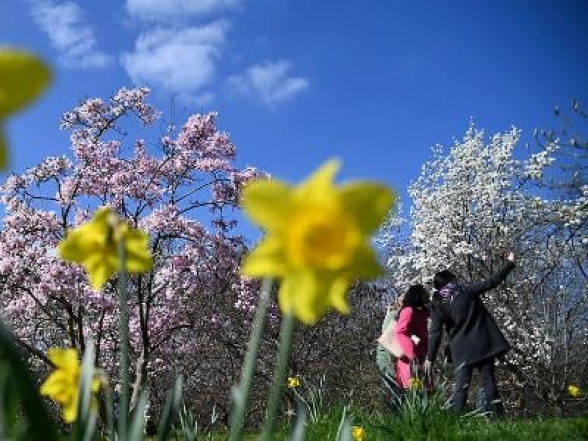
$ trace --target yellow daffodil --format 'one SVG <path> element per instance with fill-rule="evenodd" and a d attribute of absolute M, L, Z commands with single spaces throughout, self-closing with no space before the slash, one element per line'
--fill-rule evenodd
<path fill-rule="evenodd" d="M 420 390 L 423 388 L 423 384 L 421 380 L 419 378 L 413 377 L 409 379 L 409 388 L 412 390 Z"/>
<path fill-rule="evenodd" d="M 40 389 L 40 394 L 48 396 L 62 405 L 64 419 L 67 423 L 71 423 L 77 419 L 79 392 L 79 380 L 81 369 L 76 349 L 67 349 L 53 348 L 48 351 L 47 356 L 55 366 L 56 370 L 51 373 Z M 91 386 L 92 392 L 97 393 L 100 387 L 100 379 L 94 379 Z"/>
<path fill-rule="evenodd" d="M 149 235 L 139 230 L 131 228 L 127 223 L 120 219 L 110 208 L 102 207 L 96 211 L 93 219 L 68 233 L 65 239 L 59 244 L 59 254 L 61 258 L 72 262 L 79 263 L 88 271 L 93 289 L 100 289 L 115 272 L 120 269 L 117 249 L 119 241 L 124 241 L 125 245 L 126 259 L 125 263 L 126 271 L 130 273 L 141 273 L 149 271 L 153 265 L 151 253 L 148 248 L 149 244 Z"/>
<path fill-rule="evenodd" d="M 36 99 L 49 83 L 51 78 L 51 73 L 49 69 L 41 60 L 26 52 L 4 47 L 0 51 L 0 169 L 4 169 L 7 165 L 8 155 L 3 125 L 6 118 Z"/>
<path fill-rule="evenodd" d="M 582 392 L 581 388 L 576 385 L 572 384 L 571 383 L 568 387 L 568 392 L 571 397 L 578 398 L 582 396 Z"/>
<path fill-rule="evenodd" d="M 293 389 L 300 387 L 301 383 L 300 384 L 300 379 L 297 377 L 289 377 L 287 381 L 287 386 L 288 388 Z"/>
<path fill-rule="evenodd" d="M 245 187 L 243 195 L 243 205 L 246 213 L 267 232 L 266 236 L 243 262 L 242 274 L 255 277 L 276 277 L 282 280 L 279 295 L 281 311 L 295 314 L 298 319 L 307 324 L 314 324 L 332 307 L 343 313 L 348 313 L 347 290 L 351 282 L 356 278 L 367 280 L 377 277 L 382 271 L 369 241 L 369 236 L 377 230 L 395 200 L 392 191 L 383 185 L 371 182 L 356 182 L 336 187 L 333 182 L 335 175 L 341 166 L 338 160 L 330 160 L 298 187 L 292 187 L 278 180 L 266 179 L 256 180 Z"/>
<path fill-rule="evenodd" d="M 352 431 L 352 436 L 355 441 L 364 441 L 366 438 L 366 433 L 365 429 L 361 426 L 353 426 Z"/>

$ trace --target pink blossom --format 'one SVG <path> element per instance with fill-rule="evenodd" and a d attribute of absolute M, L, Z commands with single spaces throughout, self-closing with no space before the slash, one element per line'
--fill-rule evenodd
<path fill-rule="evenodd" d="M 134 367 L 141 349 L 146 350 L 149 373 L 166 371 L 170 367 L 159 361 L 171 359 L 172 341 L 175 358 L 187 357 L 199 343 L 191 328 L 209 323 L 213 317 L 222 325 L 229 319 L 219 316 L 211 300 L 227 294 L 229 289 L 246 289 L 242 302 L 254 302 L 254 294 L 241 285 L 238 273 L 240 259 L 245 247 L 243 238 L 232 233 L 237 223 L 233 210 L 219 211 L 223 207 L 239 210 L 239 194 L 243 185 L 260 173 L 252 167 L 241 169 L 234 164 L 235 148 L 229 136 L 216 128 L 216 113 L 191 115 L 177 136 L 171 132 L 152 143 L 150 128 L 159 116 L 159 111 L 146 102 L 150 91 L 146 88 L 122 89 L 109 100 L 90 98 L 62 116 L 61 128 L 71 131 L 71 157 L 48 158 L 22 175 L 9 176 L 0 190 L 5 204 L 4 229 L 0 231 L 0 273 L 3 277 L 0 305 L 6 318 L 24 341 L 34 347 L 65 345 L 81 348 L 87 338 L 93 338 L 100 350 L 98 363 L 115 376 L 118 346 L 116 280 L 109 281 L 101 292 L 92 291 L 83 268 L 61 261 L 57 256 L 56 247 L 70 229 L 88 220 L 96 208 L 103 205 L 113 207 L 122 216 L 149 233 L 155 264 L 150 274 L 130 278 L 129 301 Z M 211 207 L 217 212 L 212 219 L 208 212 Z M 138 125 L 143 132 L 135 138 Z M 203 301 L 211 309 L 202 309 Z"/>

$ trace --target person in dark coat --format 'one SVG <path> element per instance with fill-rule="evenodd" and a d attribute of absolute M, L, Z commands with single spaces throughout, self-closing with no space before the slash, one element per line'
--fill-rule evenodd
<path fill-rule="evenodd" d="M 426 374 L 430 372 L 438 351 L 444 327 L 448 336 L 450 350 L 455 370 L 455 386 L 452 398 L 452 407 L 457 410 L 462 410 L 466 404 L 470 381 L 474 368 L 479 370 L 486 398 L 485 410 L 499 414 L 504 412 L 496 384 L 495 375 L 495 358 L 507 353 L 511 347 L 482 301 L 480 295 L 499 285 L 515 267 L 515 255 L 511 251 L 507 257 L 507 262 L 497 273 L 485 280 L 468 285 L 459 283 L 454 274 L 447 270 L 437 273 L 434 278 L 435 293 L 433 297 L 431 312 L 431 324 L 428 353 L 424 367 Z"/>

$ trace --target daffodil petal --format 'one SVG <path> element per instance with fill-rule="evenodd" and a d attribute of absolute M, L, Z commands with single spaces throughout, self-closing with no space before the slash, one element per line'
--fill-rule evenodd
<path fill-rule="evenodd" d="M 115 274 L 118 267 L 118 261 L 116 264 L 103 262 L 105 263 L 93 266 L 92 269 L 87 269 L 89 276 L 90 282 L 94 290 L 100 290 L 105 283 Z"/>
<path fill-rule="evenodd" d="M 322 317 L 328 308 L 329 304 L 329 282 L 328 277 L 319 277 L 311 271 L 298 271 L 298 272 L 290 274 L 284 279 L 279 291 L 279 301 L 281 310 L 285 313 L 291 313 L 302 322 L 308 325 L 313 325 Z"/>
<path fill-rule="evenodd" d="M 375 253 L 371 246 L 366 243 L 362 243 L 355 251 L 353 258 L 353 262 L 349 269 L 350 275 L 354 278 L 358 278 L 364 280 L 368 280 L 376 278 L 383 275 L 384 271 L 378 261 Z"/>
<path fill-rule="evenodd" d="M 76 421 L 77 417 L 78 405 L 78 393 L 76 392 L 72 397 L 71 401 L 65 405 L 63 409 L 64 421 L 68 423 L 72 423 L 72 422 Z"/>
<path fill-rule="evenodd" d="M 242 196 L 242 201 L 243 207 L 248 216 L 262 227 L 270 231 L 280 228 L 291 216 L 293 207 L 292 202 L 292 188 L 285 183 L 277 180 L 269 179 L 258 179 L 245 186 Z"/>
<path fill-rule="evenodd" d="M 0 120 L 17 111 L 31 102 L 46 88 L 50 81 L 51 77 L 51 72 L 45 63 L 38 58 L 26 52 L 5 47 L 0 49 Z"/>
<path fill-rule="evenodd" d="M 290 276 L 283 279 L 280 285 L 278 296 L 278 302 L 280 309 L 283 314 L 291 314 L 294 312 L 294 308 L 296 292 L 296 279 Z"/>
<path fill-rule="evenodd" d="M 331 284 L 329 291 L 329 296 L 331 305 L 341 313 L 344 314 L 349 314 L 349 307 L 347 299 L 347 296 L 349 284 L 349 280 L 345 277 L 338 276 L 334 278 Z"/>
<path fill-rule="evenodd" d="M 72 382 L 71 377 L 67 375 L 64 371 L 60 370 L 56 370 L 50 374 L 46 380 L 42 385 L 39 392 L 43 395 L 48 395 L 55 396 L 62 395 L 66 391 L 67 391 Z M 63 401 L 60 398 L 59 401 Z"/>
<path fill-rule="evenodd" d="M 69 232 L 64 240 L 59 244 L 58 249 L 59 256 L 63 259 L 72 262 L 81 263 L 86 255 L 93 252 L 98 246 L 98 239 L 100 232 L 96 230 L 95 226 L 90 223 L 81 226 L 76 229 Z"/>
<path fill-rule="evenodd" d="M 77 352 L 75 349 L 67 348 L 52 348 L 47 351 L 47 356 L 52 363 L 59 369 L 64 369 L 70 371 L 76 371 L 79 363 Z"/>
<path fill-rule="evenodd" d="M 367 235 L 373 233 L 381 224 L 390 210 L 395 201 L 396 197 L 394 193 L 388 188 L 383 185 L 373 182 L 358 182 L 343 185 L 340 190 L 345 212 L 352 215 L 362 232 Z"/>
<path fill-rule="evenodd" d="M 241 274 L 252 277 L 275 276 L 279 277 L 284 276 L 287 272 L 287 268 L 281 241 L 269 235 L 262 240 L 245 259 L 242 265 Z"/>
<path fill-rule="evenodd" d="M 319 200 L 330 199 L 333 195 L 335 188 L 333 182 L 335 177 L 341 166 L 341 161 L 337 159 L 330 159 L 317 170 L 295 190 L 297 199 L 307 200 Z"/>
<path fill-rule="evenodd" d="M 118 268 L 118 259 L 114 251 L 112 253 L 106 254 L 88 254 L 82 264 L 88 273 L 91 284 L 95 290 L 99 290 L 116 272 Z"/>
<path fill-rule="evenodd" d="M 108 217 L 113 214 L 112 210 L 107 207 L 102 207 L 97 209 L 92 220 L 76 228 L 68 233 L 65 238 L 59 245 L 59 254 L 62 259 L 73 262 L 80 263 L 90 254 L 95 253 L 97 249 L 102 248 L 106 245 L 109 226 L 108 223 Z M 113 249 L 114 253 L 117 250 Z"/>
<path fill-rule="evenodd" d="M 152 256 L 148 249 L 149 243 L 149 236 L 144 232 L 137 230 L 130 230 L 125 236 L 126 264 L 126 268 L 129 273 L 142 273 L 147 272 L 152 268 L 153 262 Z"/>
<path fill-rule="evenodd" d="M 305 323 L 315 324 L 327 311 L 329 306 L 329 296 L 330 278 L 326 275 L 322 277 L 314 271 L 300 271 L 300 281 L 302 282 L 296 297 L 295 308 L 295 314 Z"/>

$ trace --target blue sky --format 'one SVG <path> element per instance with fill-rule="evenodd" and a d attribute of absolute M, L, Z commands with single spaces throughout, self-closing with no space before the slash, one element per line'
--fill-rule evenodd
<path fill-rule="evenodd" d="M 68 151 L 68 134 L 59 130 L 59 116 L 83 97 L 108 96 L 122 86 L 145 83 L 154 90 L 153 102 L 167 111 L 171 94 L 178 96 L 178 121 L 196 111 L 219 110 L 221 129 L 230 132 L 237 147 L 238 163 L 254 165 L 290 181 L 298 181 L 331 155 L 344 159 L 343 178 L 357 177 L 383 180 L 404 194 L 409 181 L 417 176 L 434 143 L 447 145 L 464 134 L 471 118 L 489 133 L 519 126 L 529 138 L 534 127 L 554 127 L 553 106 L 568 104 L 573 97 L 588 102 L 588 7 L 585 1 L 503 0 L 484 1 L 315 0 L 282 1 L 274 0 L 122 0 L 86 1 L 76 0 L 3 0 L 0 7 L 0 42 L 28 48 L 44 57 L 54 67 L 56 82 L 39 103 L 11 120 L 8 129 L 13 153 L 12 170 L 21 171 L 49 155 L 61 155 Z"/>

